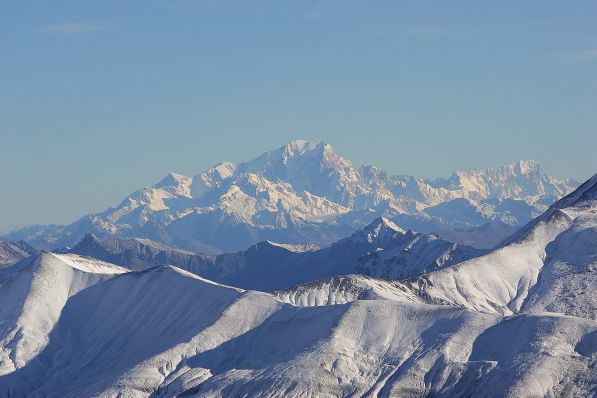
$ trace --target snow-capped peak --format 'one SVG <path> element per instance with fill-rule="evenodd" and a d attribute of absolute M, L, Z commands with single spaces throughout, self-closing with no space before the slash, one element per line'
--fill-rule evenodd
<path fill-rule="evenodd" d="M 185 196 L 190 197 L 190 188 L 193 178 L 171 172 L 158 183 L 153 186 L 157 189 L 162 189 L 176 195 Z"/>
<path fill-rule="evenodd" d="M 380 231 L 383 229 L 387 229 L 404 234 L 406 231 L 401 228 L 396 224 L 390 220 L 384 217 L 379 217 L 372 221 L 367 228 L 367 229 L 371 230 Z"/>
<path fill-rule="evenodd" d="M 235 163 L 229 162 L 222 162 L 213 167 L 212 169 L 214 173 L 217 173 L 217 176 L 222 180 L 230 177 L 235 173 L 238 167 Z"/>
<path fill-rule="evenodd" d="M 136 191 L 117 206 L 66 227 L 45 227 L 18 231 L 7 237 L 12 240 L 24 239 L 45 249 L 73 245 L 87 232 L 97 231 L 99 237 L 108 234 L 119 236 L 147 236 L 165 243 L 182 242 L 185 249 L 200 250 L 240 250 L 265 239 L 296 242 L 311 241 L 321 245 L 327 245 L 353 231 L 355 225 L 366 225 L 371 219 L 371 214 L 385 215 L 394 218 L 398 213 L 409 219 L 400 219 L 400 224 L 415 229 L 444 228 L 478 226 L 493 220 L 502 220 L 512 225 L 519 225 L 529 221 L 554 201 L 571 191 L 576 183 L 556 179 L 545 174 L 534 161 L 525 160 L 495 169 L 456 172 L 448 179 L 427 180 L 401 175 L 393 176 L 374 166 L 355 168 L 349 160 L 339 155 L 329 143 L 295 140 L 247 162 L 237 163 L 223 162 L 192 178 L 172 173 L 153 186 Z M 227 245 L 232 241 L 220 226 L 224 220 L 217 214 L 221 210 L 240 235 L 246 227 L 255 228 L 246 240 L 232 248 Z M 508 199 L 525 202 L 525 207 L 516 203 L 500 204 L 496 200 Z M 206 231 L 198 242 L 197 231 Z M 321 229 L 326 222 L 338 219 L 336 224 L 329 223 Z M 282 232 L 279 237 L 269 231 Z"/>
<path fill-rule="evenodd" d="M 524 175 L 528 174 L 533 171 L 536 170 L 540 169 L 540 167 L 538 163 L 533 160 L 521 160 L 511 165 L 520 175 Z"/>
<path fill-rule="evenodd" d="M 356 232 L 348 238 L 354 241 L 371 243 L 376 242 L 382 244 L 398 234 L 402 235 L 407 232 L 391 221 L 383 217 L 379 217 L 372 222 L 367 226 L 361 230 Z"/>
<path fill-rule="evenodd" d="M 171 186 L 175 187 L 190 181 L 191 179 L 190 177 L 186 177 L 186 176 L 171 172 L 158 183 L 153 186 L 156 188 L 161 188 Z"/>
<path fill-rule="evenodd" d="M 281 149 L 283 153 L 289 156 L 300 155 L 304 154 L 309 151 L 313 150 L 320 146 L 324 145 L 323 143 L 304 140 L 293 140 L 283 146 Z"/>

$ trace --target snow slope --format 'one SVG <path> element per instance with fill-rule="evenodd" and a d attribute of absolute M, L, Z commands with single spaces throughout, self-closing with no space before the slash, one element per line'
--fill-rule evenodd
<path fill-rule="evenodd" d="M 13 266 L 0 270 L 0 375 L 14 371 L 16 367 L 21 367 L 42 351 L 48 341 L 48 335 L 56 323 L 64 306 L 69 298 L 89 286 L 127 270 L 112 264 L 75 255 L 62 255 L 50 253 L 43 253 L 25 260 Z"/>
<path fill-rule="evenodd" d="M 597 347 L 597 326 L 596 321 L 554 314 L 523 315 L 507 318 L 461 308 L 378 299 L 315 307 L 301 307 L 283 303 L 270 294 L 246 291 L 216 284 L 173 267 L 159 267 L 144 271 L 127 273 L 98 283 L 69 298 L 42 352 L 27 364 L 0 379 L 0 395 L 15 397 L 117 397 L 171 397 L 175 396 L 234 397 L 441 396 L 531 397 L 536 396 L 590 396 L 596 392 L 594 364 Z"/>
<path fill-rule="evenodd" d="M 358 300 L 367 300 L 384 299 L 404 302 L 425 303 L 424 299 L 419 297 L 401 283 L 397 281 L 383 280 L 361 275 L 343 275 L 327 279 L 315 281 L 285 289 L 274 293 L 279 300 L 293 305 L 307 307 L 349 303 Z"/>
<path fill-rule="evenodd" d="M 542 215 L 527 225 L 500 247 L 488 254 L 407 282 L 409 286 L 419 295 L 427 297 L 428 301 L 462 306 L 481 311 L 511 314 L 522 309 L 540 311 L 548 310 L 597 320 L 597 296 L 595 292 L 597 261 L 597 174 L 572 193 L 555 203 Z"/>

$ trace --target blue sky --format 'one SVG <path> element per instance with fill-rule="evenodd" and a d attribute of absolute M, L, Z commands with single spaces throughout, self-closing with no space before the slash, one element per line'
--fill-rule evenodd
<path fill-rule="evenodd" d="M 171 170 L 193 176 L 221 160 L 243 161 L 295 138 L 324 140 L 357 164 L 374 163 L 393 173 L 407 173 L 427 177 L 444 176 L 456 169 L 497 166 L 519 159 L 535 158 L 552 175 L 584 179 L 597 171 L 597 3 L 593 1 L 464 1 L 358 1 L 105 1 L 4 2 L 0 10 L 0 173 L 0 230 L 32 223 L 67 223 L 85 214 L 112 206 L 138 187 L 154 183 Z"/>

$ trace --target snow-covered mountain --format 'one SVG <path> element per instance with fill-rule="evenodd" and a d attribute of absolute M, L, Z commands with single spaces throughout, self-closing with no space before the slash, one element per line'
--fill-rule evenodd
<path fill-rule="evenodd" d="M 432 273 L 408 283 L 420 295 L 431 301 L 463 306 L 481 311 L 509 314 L 523 311 L 530 312 L 557 312 L 597 320 L 597 295 L 595 291 L 597 284 L 597 174 L 571 194 L 556 202 L 543 214 L 528 224 L 499 248 L 484 256 L 469 260 L 450 268 Z"/>
<path fill-rule="evenodd" d="M 173 248 L 144 239 L 123 240 L 114 238 L 101 239 L 89 234 L 68 252 L 108 261 L 133 270 L 140 270 L 159 265 L 173 265 L 214 281 L 247 289 L 271 291 L 287 288 L 298 284 L 335 276 L 357 273 L 372 276 L 395 279 L 413 277 L 463 261 L 485 253 L 485 251 L 443 240 L 433 235 L 405 231 L 387 219 L 379 218 L 366 227 L 323 249 L 310 245 L 306 246 L 283 244 L 267 241 L 261 242 L 244 251 L 217 255 L 196 254 Z"/>
<path fill-rule="evenodd" d="M 14 242 L 9 242 L 0 240 L 0 267 L 14 264 L 23 259 L 31 256 L 37 254 L 37 250 L 25 242 L 24 241 Z"/>
<path fill-rule="evenodd" d="M 137 272 L 79 255 L 44 253 L 0 270 L 0 397 L 114 397 L 237 397 L 440 396 L 526 397 L 547 396 L 595 396 L 597 389 L 595 362 L 597 354 L 597 175 L 557 202 L 490 253 L 407 280 L 390 280 L 361 275 L 340 275 L 269 293 L 246 290 L 213 282 L 173 266 L 161 266 Z M 392 248 L 409 234 L 388 220 L 382 219 L 331 246 L 341 253 L 351 246 Z M 166 248 L 151 242 L 139 240 L 106 246 L 121 254 L 118 244 L 150 259 Z M 292 253 L 311 253 L 308 248 L 267 243 L 265 250 L 280 248 Z M 152 248 L 146 253 L 139 253 L 137 244 Z M 427 237 L 421 237 L 407 248 L 412 249 Z M 258 245 L 253 248 L 257 256 L 263 254 Z"/>
<path fill-rule="evenodd" d="M 71 297 L 87 287 L 127 270 L 117 266 L 92 259 L 71 255 L 64 255 L 49 253 L 42 253 L 34 257 L 30 257 L 14 265 L 0 269 L 0 375 L 8 374 L 23 366 L 33 358 L 39 355 L 49 340 L 50 333 L 56 324 L 64 306 Z M 0 394 L 6 397 L 6 393 Z"/>
<path fill-rule="evenodd" d="M 98 214 L 88 215 L 68 226 L 33 226 L 8 234 L 10 240 L 25 240 L 37 247 L 48 249 L 73 245 L 89 232 L 101 237 L 145 238 L 183 249 L 212 253 L 237 251 L 263 240 L 299 244 L 310 243 L 325 246 L 368 224 L 377 217 L 385 216 L 404 228 L 427 233 L 477 227 L 489 222 L 518 226 L 524 224 L 575 187 L 575 181 L 561 181 L 547 175 L 533 161 L 522 161 L 493 170 L 477 170 L 454 173 L 449 179 L 425 180 L 409 176 L 392 176 L 373 166 L 356 167 L 348 160 L 338 155 L 330 145 L 305 141 L 293 141 L 276 150 L 268 152 L 253 160 L 243 163 L 222 163 L 193 178 L 172 173 L 153 186 L 136 191 L 115 207 Z M 503 228 L 496 228 L 484 237 L 480 233 L 474 243 L 481 247 L 490 247 L 506 235 L 495 237 Z"/>
<path fill-rule="evenodd" d="M 27 345 L 17 345 L 15 369 L 4 366 L 4 375 L 0 377 L 0 395 L 15 397 L 77 397 L 81 396 L 174 397 L 235 397 L 258 396 L 282 397 L 395 396 L 477 396 L 492 397 L 593 396 L 597 390 L 594 365 L 597 348 L 597 323 L 593 320 L 554 313 L 520 314 L 508 317 L 447 305 L 420 304 L 423 300 L 397 284 L 393 289 L 383 285 L 391 282 L 358 277 L 376 289 L 354 299 L 320 302 L 318 306 L 285 303 L 284 295 L 247 291 L 214 283 L 174 267 L 163 266 L 139 272 L 118 273 L 118 268 L 103 265 L 96 268 L 78 266 L 71 273 L 107 275 L 106 280 L 91 282 L 75 295 L 59 294 L 45 287 L 53 285 L 53 279 L 33 286 L 26 296 L 37 298 L 36 304 L 61 310 L 60 317 L 40 326 L 37 313 L 24 306 L 17 326 L 12 319 L 2 325 L 9 330 L 24 330 L 37 337 Z M 77 263 L 68 255 L 55 264 L 63 272 Z M 60 276 L 59 291 L 74 285 L 74 279 Z M 12 347 L 3 345 L 9 359 L 15 355 Z M 41 268 L 50 257 L 40 258 Z M 4 365 L 13 363 L 3 357 Z M 20 272 L 29 276 L 31 269 Z"/>
<path fill-rule="evenodd" d="M 573 192 L 555 203 L 544 213 L 525 226 L 496 249 L 487 254 L 418 277 L 400 281 L 382 281 L 360 276 L 347 275 L 294 287 L 279 293 L 279 297 L 290 303 L 304 305 L 319 305 L 323 303 L 352 301 L 370 295 L 419 303 L 438 304 L 463 307 L 475 311 L 503 315 L 552 312 L 590 319 L 597 322 L 597 195 L 597 174 Z"/>

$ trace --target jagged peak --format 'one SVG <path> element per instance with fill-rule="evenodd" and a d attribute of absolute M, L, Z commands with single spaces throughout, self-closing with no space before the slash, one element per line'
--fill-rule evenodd
<path fill-rule="evenodd" d="M 375 241 L 385 241 L 392 238 L 397 234 L 403 235 L 407 232 L 385 217 L 378 217 L 372 221 L 369 225 L 351 235 L 348 239 L 354 241 L 365 241 L 372 244 Z"/>
<path fill-rule="evenodd" d="M 59 251 L 60 254 L 64 253 L 68 253 L 72 250 L 81 249 L 79 248 L 100 245 L 104 242 L 104 241 L 98 237 L 93 233 L 86 233 L 81 240 L 77 243 L 72 248 L 64 248 Z"/>
<path fill-rule="evenodd" d="M 390 229 L 396 232 L 405 233 L 406 231 L 401 228 L 396 224 L 390 220 L 385 217 L 382 216 L 375 219 L 365 228 L 370 230 L 375 229 L 376 229 L 381 227 Z"/>
<path fill-rule="evenodd" d="M 534 160 L 531 159 L 527 160 L 520 160 L 510 165 L 511 166 L 520 174 L 523 175 L 528 174 L 533 171 L 536 170 L 540 170 L 540 165 Z"/>
<path fill-rule="evenodd" d="M 221 162 L 212 167 L 209 171 L 210 174 L 216 174 L 221 180 L 231 177 L 235 173 L 238 168 L 238 165 L 232 162 Z"/>
<path fill-rule="evenodd" d="M 182 185 L 189 184 L 193 178 L 172 172 L 165 176 L 161 181 L 154 185 L 154 188 L 173 187 L 178 187 Z"/>
<path fill-rule="evenodd" d="M 534 171 L 541 171 L 542 169 L 539 163 L 531 158 L 526 160 L 519 160 L 508 164 L 493 168 L 492 167 L 484 168 L 475 168 L 464 170 L 454 171 L 452 176 L 465 176 L 473 174 L 488 174 L 498 172 L 508 172 L 512 173 L 516 175 L 525 175 L 530 173 Z"/>
<path fill-rule="evenodd" d="M 296 158 L 308 155 L 316 156 L 320 156 L 325 159 L 339 158 L 339 156 L 331 145 L 320 141 L 294 140 L 275 150 L 266 152 L 255 160 L 265 158 L 270 159 L 280 158 L 284 164 L 292 158 Z"/>

